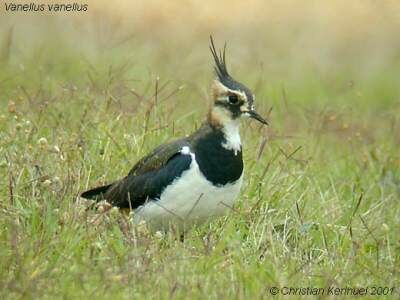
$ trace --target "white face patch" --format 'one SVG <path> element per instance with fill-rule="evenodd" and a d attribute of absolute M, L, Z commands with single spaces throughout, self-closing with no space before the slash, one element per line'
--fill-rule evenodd
<path fill-rule="evenodd" d="M 184 146 L 180 151 L 180 153 L 186 155 L 190 155 L 191 153 L 190 148 L 188 146 Z"/>
<path fill-rule="evenodd" d="M 214 107 L 212 111 L 212 115 L 218 120 L 218 122 L 222 127 L 222 131 L 224 135 L 226 141 L 222 145 L 225 149 L 234 151 L 235 155 L 237 155 L 237 152 L 241 150 L 241 141 L 239 131 L 239 126 L 240 124 L 239 119 L 232 119 L 229 112 L 222 108 L 218 107 Z"/>
<path fill-rule="evenodd" d="M 239 131 L 239 122 L 235 120 L 230 120 L 230 122 L 224 123 L 222 131 L 223 131 L 225 136 L 226 142 L 222 144 L 223 147 L 228 150 L 233 150 L 235 155 L 237 155 L 237 152 L 241 150 L 241 141 Z"/>
<path fill-rule="evenodd" d="M 249 110 L 246 104 L 244 104 L 240 107 L 240 111 L 244 114 L 246 115 L 246 114 Z"/>

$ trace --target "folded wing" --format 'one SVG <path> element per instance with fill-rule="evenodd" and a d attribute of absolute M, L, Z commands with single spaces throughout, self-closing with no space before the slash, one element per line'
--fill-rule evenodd
<path fill-rule="evenodd" d="M 181 153 L 182 147 L 189 146 L 186 139 L 182 139 L 161 146 L 157 148 L 148 155 L 142 159 L 134 166 L 126 177 L 112 184 L 97 188 L 84 192 L 81 196 L 88 199 L 101 200 L 105 199 L 112 205 L 123 208 L 130 208 L 134 209 L 151 199 L 155 199 L 159 198 L 163 190 L 177 178 L 179 178 L 185 170 L 189 169 L 192 159 L 190 155 Z"/>

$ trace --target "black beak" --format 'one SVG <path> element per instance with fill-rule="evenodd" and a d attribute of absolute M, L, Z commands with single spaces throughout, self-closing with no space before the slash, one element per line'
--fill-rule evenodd
<path fill-rule="evenodd" d="M 250 116 L 249 117 L 254 119 L 265 125 L 269 125 L 267 121 L 262 117 L 254 110 L 251 110 L 246 113 Z"/>

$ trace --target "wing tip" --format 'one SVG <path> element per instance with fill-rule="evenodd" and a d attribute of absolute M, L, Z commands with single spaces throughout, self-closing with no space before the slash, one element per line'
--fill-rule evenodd
<path fill-rule="evenodd" d="M 80 194 L 80 197 L 87 199 L 94 200 L 104 200 L 104 195 L 107 191 L 110 188 L 111 184 L 103 186 L 102 186 L 91 189 L 84 192 Z"/>

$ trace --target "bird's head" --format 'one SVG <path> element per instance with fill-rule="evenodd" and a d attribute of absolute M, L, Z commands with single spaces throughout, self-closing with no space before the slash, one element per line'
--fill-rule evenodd
<path fill-rule="evenodd" d="M 226 44 L 223 50 L 217 53 L 212 36 L 210 36 L 210 49 L 214 59 L 215 65 L 214 67 L 217 78 L 213 81 L 212 86 L 213 107 L 211 111 L 211 117 L 213 122 L 221 124 L 221 125 L 226 122 L 239 120 L 243 115 L 254 119 L 268 126 L 268 122 L 255 111 L 254 103 L 255 97 L 251 90 L 243 84 L 233 79 L 230 75 L 227 70 L 225 56 Z"/>

